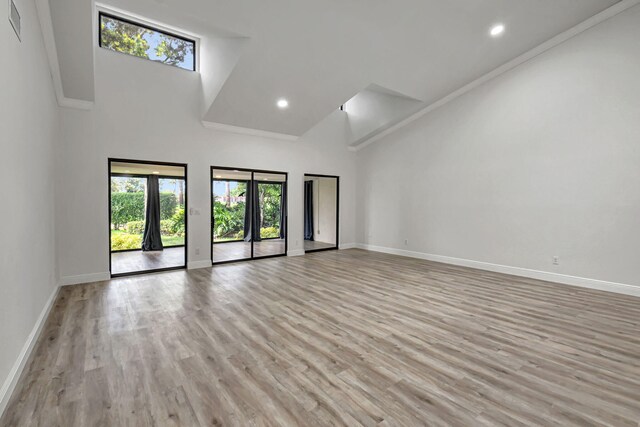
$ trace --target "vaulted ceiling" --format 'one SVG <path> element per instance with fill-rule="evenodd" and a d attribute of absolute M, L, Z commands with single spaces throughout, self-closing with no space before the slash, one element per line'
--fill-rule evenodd
<path fill-rule="evenodd" d="M 305 134 L 346 103 L 357 109 L 352 111 L 350 144 L 357 143 L 443 97 L 527 51 L 614 5 L 618 0 L 326 0 L 137 0 L 107 0 L 104 5 L 171 26 L 201 38 L 201 72 L 206 103 L 200 119 L 217 125 L 271 132 L 297 137 Z M 93 101 L 93 54 L 95 35 L 95 7 L 87 7 L 87 0 L 49 0 L 64 97 L 87 101 Z M 495 23 L 503 23 L 507 30 L 500 38 L 489 37 L 489 30 Z M 279 98 L 286 98 L 290 104 L 288 109 L 278 109 L 275 104 Z"/>

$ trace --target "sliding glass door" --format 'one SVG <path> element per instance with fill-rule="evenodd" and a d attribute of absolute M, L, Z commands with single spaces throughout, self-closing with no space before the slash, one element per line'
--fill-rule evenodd
<path fill-rule="evenodd" d="M 255 230 L 260 230 L 259 236 L 254 237 L 254 258 L 270 256 L 281 254 L 286 254 L 286 229 L 285 225 L 286 215 L 286 199 L 285 195 L 286 183 L 286 175 L 281 174 L 256 172 L 254 175 L 254 183 L 256 190 L 255 205 L 257 210 L 254 220 L 257 225 Z"/>
<path fill-rule="evenodd" d="M 176 164 L 146 162 L 133 160 L 109 160 L 109 197 L 110 269 L 112 276 L 126 275 L 186 267 L 186 249 L 187 227 L 185 211 L 186 203 L 186 165 Z"/>
<path fill-rule="evenodd" d="M 251 214 L 250 210 L 251 204 L 248 198 L 252 176 L 251 172 L 239 171 L 230 171 L 218 169 L 212 169 L 212 259 L 213 263 L 251 259 L 250 218 Z"/>
<path fill-rule="evenodd" d="M 286 235 L 286 191 L 287 177 L 286 173 L 219 167 L 211 167 L 212 237 L 212 263 L 214 264 L 285 255 L 287 250 Z"/>

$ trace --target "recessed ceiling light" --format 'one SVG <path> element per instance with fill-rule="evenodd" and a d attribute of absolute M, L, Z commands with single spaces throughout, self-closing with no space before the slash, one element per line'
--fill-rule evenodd
<path fill-rule="evenodd" d="M 283 98 L 277 101 L 277 106 L 281 109 L 287 108 L 289 105 L 289 101 Z"/>
<path fill-rule="evenodd" d="M 153 171 L 153 174 L 159 175 L 161 173 L 158 171 Z"/>
<path fill-rule="evenodd" d="M 128 170 L 125 170 L 126 173 L 130 173 L 132 171 Z"/>
<path fill-rule="evenodd" d="M 497 24 L 493 26 L 490 31 L 490 35 L 493 37 L 497 37 L 503 34 L 505 30 L 505 25 L 503 24 Z"/>
<path fill-rule="evenodd" d="M 263 178 L 263 181 L 268 181 L 268 178 Z"/>
<path fill-rule="evenodd" d="M 215 178 L 222 178 L 222 176 L 220 175 L 216 175 Z"/>

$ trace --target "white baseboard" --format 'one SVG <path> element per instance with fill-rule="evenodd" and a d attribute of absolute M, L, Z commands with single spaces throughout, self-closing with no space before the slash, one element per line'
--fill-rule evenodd
<path fill-rule="evenodd" d="M 305 250 L 303 249 L 298 249 L 294 250 L 288 250 L 287 252 L 287 256 L 293 257 L 294 256 L 301 256 L 305 255 Z"/>
<path fill-rule="evenodd" d="M 187 267 L 188 270 L 192 270 L 197 269 L 212 267 L 212 263 L 211 260 L 203 260 L 199 261 L 196 261 L 188 262 Z"/>
<path fill-rule="evenodd" d="M 58 285 L 53 291 L 45 305 L 36 322 L 33 329 L 29 335 L 26 342 L 0 390 L 0 417 L 2 416 L 16 387 L 18 381 L 22 373 L 40 335 L 59 292 L 60 288 Z"/>
<path fill-rule="evenodd" d="M 364 244 L 357 244 L 358 248 L 366 250 L 420 259 L 495 272 L 534 279 L 551 282 L 611 292 L 640 297 L 640 286 L 636 286 L 587 278 L 572 276 L 549 272 L 509 266 L 431 254 L 377 246 Z"/>
<path fill-rule="evenodd" d="M 341 250 L 352 249 L 357 247 L 359 246 L 355 243 L 346 243 L 342 244 L 339 244 L 339 249 Z"/>
<path fill-rule="evenodd" d="M 72 276 L 64 276 L 60 278 L 60 286 L 74 285 L 88 283 L 111 280 L 111 276 L 109 272 L 104 272 L 102 273 L 95 273 L 87 274 Z"/>

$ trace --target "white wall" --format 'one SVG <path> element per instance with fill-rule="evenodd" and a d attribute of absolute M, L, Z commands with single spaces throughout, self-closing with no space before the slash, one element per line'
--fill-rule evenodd
<path fill-rule="evenodd" d="M 107 157 L 188 163 L 188 206 L 200 210 L 200 216 L 189 216 L 189 262 L 204 265 L 210 260 L 210 199 L 209 166 L 233 166 L 289 172 L 289 253 L 303 253 L 303 173 L 340 175 L 344 186 L 341 217 L 342 243 L 355 243 L 354 219 L 355 209 L 355 154 L 348 152 L 346 147 L 332 138 L 319 140 L 311 133 L 296 143 L 220 132 L 204 128 L 197 118 L 202 116 L 202 88 L 199 74 L 96 48 L 96 105 L 92 111 L 66 110 L 62 112 L 63 147 L 61 153 L 60 195 L 58 199 L 60 271 L 63 284 L 100 278 L 108 271 L 108 212 Z"/>
<path fill-rule="evenodd" d="M 18 41 L 8 20 L 6 3 L 0 7 L 0 40 L 3 47 L 3 59 L 0 68 L 0 138 L 3 163 L 0 172 L 0 201 L 0 221 L 3 225 L 0 232 L 0 355 L 0 414 L 6 402 L 6 391 L 10 386 L 16 363 L 50 297 L 56 288 L 54 233 L 54 146 L 58 131 L 58 114 L 37 14 L 33 0 L 20 0 L 16 2 L 22 17 L 22 43 Z"/>
<path fill-rule="evenodd" d="M 358 235 L 360 241 L 370 245 L 543 271 L 640 286 L 640 74 L 640 5 L 597 26 L 412 123 L 360 152 L 359 165 Z M 560 266 L 552 265 L 552 256 L 560 256 Z"/>

